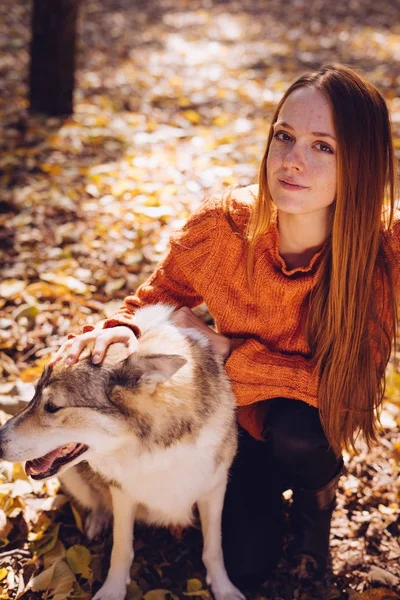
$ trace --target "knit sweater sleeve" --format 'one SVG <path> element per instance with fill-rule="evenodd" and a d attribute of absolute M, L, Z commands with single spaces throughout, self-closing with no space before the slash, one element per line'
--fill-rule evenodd
<path fill-rule="evenodd" d="M 159 263 L 154 272 L 133 294 L 126 297 L 123 304 L 117 312 L 103 322 L 103 328 L 108 328 L 120 325 L 128 325 L 137 336 L 141 331 L 133 321 L 133 315 L 137 309 L 146 305 L 161 302 L 179 307 L 185 306 L 192 308 L 201 303 L 205 293 L 212 280 L 214 268 L 213 264 L 218 255 L 218 242 L 220 218 L 222 211 L 221 202 L 214 198 L 208 198 L 188 219 L 182 229 L 174 233 L 170 240 L 170 249 L 166 257 Z"/>

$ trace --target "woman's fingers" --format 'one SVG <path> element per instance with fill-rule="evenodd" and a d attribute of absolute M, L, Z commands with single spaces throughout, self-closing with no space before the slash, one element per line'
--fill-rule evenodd
<path fill-rule="evenodd" d="M 106 351 L 110 344 L 115 343 L 123 343 L 128 349 L 129 354 L 130 354 L 136 351 L 138 346 L 138 342 L 136 337 L 132 330 L 126 326 L 116 326 L 118 327 L 102 330 L 99 334 L 96 339 L 92 354 L 92 362 L 97 364 L 103 361 Z"/>
<path fill-rule="evenodd" d="M 79 358 L 83 351 L 89 343 L 96 339 L 96 333 L 94 329 L 93 331 L 77 336 L 71 340 L 69 347 L 67 345 L 66 351 L 67 357 L 66 364 L 71 365 L 77 362 Z"/>
<path fill-rule="evenodd" d="M 53 366 L 58 362 L 64 358 L 71 344 L 71 340 L 67 340 L 69 341 L 64 342 L 56 352 L 51 358 L 48 364 L 49 366 Z"/>
<path fill-rule="evenodd" d="M 118 327 L 107 329 L 95 329 L 91 331 L 77 336 L 63 343 L 57 352 L 50 360 L 49 365 L 52 366 L 62 359 L 69 365 L 76 363 L 87 346 L 94 343 L 92 351 L 92 362 L 96 364 L 101 363 L 109 345 L 115 343 L 119 342 L 126 345 L 130 353 L 133 353 L 137 348 L 138 343 L 135 335 L 129 327 L 125 326 L 116 326 Z"/>

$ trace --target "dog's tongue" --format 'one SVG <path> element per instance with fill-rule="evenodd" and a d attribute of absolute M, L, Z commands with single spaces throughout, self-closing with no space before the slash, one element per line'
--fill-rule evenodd
<path fill-rule="evenodd" d="M 77 444 L 70 444 L 67 446 L 63 446 L 56 449 L 39 458 L 31 460 L 26 462 L 25 467 L 25 471 L 28 476 L 40 474 L 48 471 L 55 460 L 71 451 Z"/>

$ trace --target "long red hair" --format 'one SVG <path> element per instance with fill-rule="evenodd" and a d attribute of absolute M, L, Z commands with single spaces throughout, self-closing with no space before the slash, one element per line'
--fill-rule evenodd
<path fill-rule="evenodd" d="M 312 87 L 322 91 L 330 104 L 338 144 L 337 157 L 337 194 L 333 207 L 331 234 L 322 260 L 320 280 L 308 300 L 308 311 L 304 325 L 306 337 L 313 355 L 320 380 L 319 389 L 319 408 L 321 421 L 330 444 L 338 454 L 344 448 L 353 448 L 360 433 L 369 445 L 377 440 L 379 409 L 385 392 L 385 370 L 396 334 L 397 308 L 393 279 L 383 233 L 392 226 L 397 180 L 389 114 L 384 98 L 375 87 L 350 68 L 339 65 L 328 65 L 314 73 L 302 76 L 288 89 L 274 113 L 272 126 L 276 122 L 283 103 L 294 90 L 304 87 Z M 253 258 L 257 239 L 269 228 L 273 211 L 273 202 L 267 184 L 266 162 L 273 134 L 271 126 L 264 156 L 259 170 L 259 191 L 246 232 L 248 244 L 247 269 L 250 286 L 253 290 Z"/>

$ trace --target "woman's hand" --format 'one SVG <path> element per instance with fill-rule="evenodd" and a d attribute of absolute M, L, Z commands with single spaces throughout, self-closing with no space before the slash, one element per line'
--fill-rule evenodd
<path fill-rule="evenodd" d="M 231 339 L 223 335 L 216 332 L 208 326 L 194 314 L 192 310 L 187 307 L 182 307 L 173 313 L 171 320 L 178 326 L 184 328 L 192 328 L 196 329 L 208 337 L 216 353 L 220 355 L 225 359 L 228 358 L 231 351 Z"/>
<path fill-rule="evenodd" d="M 53 365 L 64 358 L 67 364 L 71 365 L 77 362 L 81 354 L 86 347 L 94 343 L 92 351 L 92 363 L 101 363 L 104 357 L 105 352 L 109 345 L 117 342 L 122 343 L 127 347 L 129 354 L 133 353 L 136 349 L 138 344 L 136 336 L 128 326 L 122 325 L 106 329 L 94 329 L 91 331 L 77 336 L 63 343 L 59 349 L 49 362 L 49 366 Z"/>

